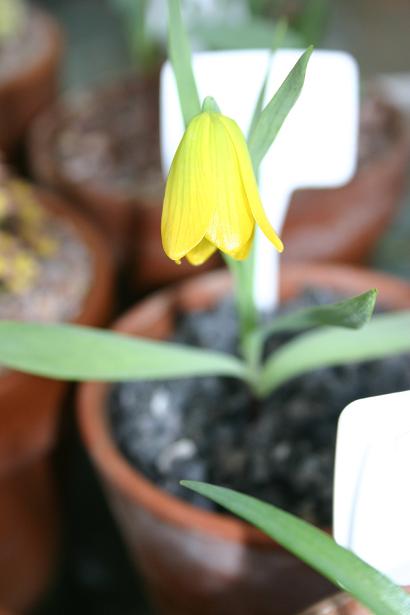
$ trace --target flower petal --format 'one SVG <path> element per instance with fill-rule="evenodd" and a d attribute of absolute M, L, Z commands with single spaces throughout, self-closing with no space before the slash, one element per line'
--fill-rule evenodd
<path fill-rule="evenodd" d="M 199 244 L 204 237 L 216 204 L 209 197 L 209 179 L 210 175 L 209 160 L 209 143 L 210 123 L 209 114 L 202 113 L 191 121 L 181 141 L 171 166 L 166 186 L 161 224 L 162 241 L 165 253 L 173 260 L 178 261 Z"/>
<path fill-rule="evenodd" d="M 220 115 L 222 124 L 223 123 L 233 142 L 238 159 L 243 185 L 247 195 L 248 203 L 257 224 L 279 252 L 283 251 L 284 247 L 282 242 L 268 220 L 261 201 L 253 168 L 248 149 L 243 134 L 235 122 L 231 119 Z"/>
<path fill-rule="evenodd" d="M 248 198 L 243 185 L 237 154 L 234 145 L 230 136 L 221 120 L 221 114 L 212 112 L 209 151 L 213 154 L 210 160 L 213 198 L 215 203 L 215 208 L 205 237 L 212 243 L 216 245 L 220 250 L 229 254 L 241 249 L 248 241 L 253 232 L 254 224 L 253 216 L 248 204 Z"/>
<path fill-rule="evenodd" d="M 254 237 L 254 233 L 252 233 L 251 237 L 245 245 L 237 251 L 230 254 L 230 256 L 236 260 L 242 260 L 246 259 L 249 253 L 253 243 Z"/>
<path fill-rule="evenodd" d="M 201 265 L 216 251 L 216 247 L 212 244 L 206 239 L 204 239 L 186 255 L 187 260 L 193 265 Z"/>

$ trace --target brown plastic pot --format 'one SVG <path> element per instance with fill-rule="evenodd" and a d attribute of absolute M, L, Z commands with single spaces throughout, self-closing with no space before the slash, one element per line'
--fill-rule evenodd
<path fill-rule="evenodd" d="M 15 371 L 10 371 L 0 377 L 0 604 L 21 611 L 31 607 L 44 590 L 55 565 L 58 537 L 58 512 L 50 456 L 56 444 L 61 405 L 68 383 L 33 376 Z M 112 266 L 104 241 L 98 232 L 56 196 L 43 191 L 38 191 L 38 196 L 47 209 L 70 220 L 89 249 L 94 267 L 94 274 L 91 286 L 75 323 L 96 326 L 105 324 L 111 313 L 113 278 Z"/>
<path fill-rule="evenodd" d="M 79 390 L 78 418 L 83 439 L 102 479 L 107 495 L 137 568 L 143 575 L 153 601 L 161 613 L 172 615 L 206 615 L 210 613 L 246 615 L 293 615 L 315 601 L 333 592 L 333 586 L 259 532 L 237 519 L 199 509 L 159 489 L 131 466 L 119 451 L 111 434 L 106 403 L 108 384 L 86 383 Z M 230 291 L 231 281 L 225 271 L 207 274 L 157 293 L 138 304 L 114 324 L 118 331 L 154 338 L 166 338 L 172 334 L 177 313 L 210 307 Z M 410 285 L 389 276 L 362 269 L 347 266 L 303 265 L 290 263 L 283 266 L 281 297 L 286 300 L 296 295 L 308 285 L 330 288 L 349 295 L 375 287 L 379 288 L 381 301 L 393 308 L 410 307 Z"/>
<path fill-rule="evenodd" d="M 10 78 L 0 81 L 0 149 L 9 154 L 13 153 L 14 149 L 20 142 L 31 120 L 51 102 L 56 95 L 58 87 L 58 77 L 63 51 L 63 38 L 61 30 L 56 21 L 44 12 L 37 9 L 31 10 L 30 19 L 36 20 L 44 31 L 43 40 L 43 47 L 37 57 L 31 59 L 29 65 L 21 66 Z"/>
<path fill-rule="evenodd" d="M 388 118 L 389 140 L 382 157 L 374 157 L 358 171 L 350 183 L 339 189 L 301 190 L 294 194 L 284 229 L 285 259 L 314 261 L 359 263 L 365 259 L 394 215 L 405 182 L 409 150 L 409 139 L 402 116 L 395 108 L 385 104 L 384 108 Z M 126 255 L 134 270 L 135 285 L 140 289 L 154 288 L 186 276 L 194 270 L 185 264 L 177 269 L 164 256 L 161 243 L 160 230 L 162 187 L 158 186 L 158 196 L 150 199 L 137 194 L 133 198 L 117 190 L 107 192 L 103 187 L 91 182 L 76 182 L 65 173 L 54 154 L 53 144 L 60 129 L 61 121 L 71 107 L 68 100 L 51 109 L 35 122 L 29 138 L 29 154 L 32 171 L 38 180 L 70 196 L 94 216 L 107 233 L 115 246 L 127 246 Z"/>

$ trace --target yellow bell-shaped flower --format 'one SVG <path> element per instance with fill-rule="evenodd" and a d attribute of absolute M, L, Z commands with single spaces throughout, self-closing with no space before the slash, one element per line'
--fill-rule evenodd
<path fill-rule="evenodd" d="M 192 265 L 202 264 L 218 249 L 238 260 L 246 258 L 252 244 L 256 223 L 279 251 L 283 251 L 283 244 L 269 223 L 262 205 L 247 145 L 244 137 L 236 122 L 218 112 L 203 111 L 191 120 L 180 143 L 172 163 L 166 186 L 161 227 L 163 247 L 168 257 L 178 263 L 185 256 Z"/>

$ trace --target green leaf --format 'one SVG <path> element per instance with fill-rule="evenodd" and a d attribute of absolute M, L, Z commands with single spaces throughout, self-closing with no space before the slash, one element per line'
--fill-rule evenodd
<path fill-rule="evenodd" d="M 273 506 L 246 495 L 225 488 L 194 481 L 181 481 L 182 485 L 212 500 L 255 526 L 342 589 L 350 593 L 375 615 L 410 615 L 410 597 L 400 588 L 351 552 L 337 545 L 331 537 L 304 521 Z"/>
<path fill-rule="evenodd" d="M 335 329 L 323 329 L 310 332 L 301 335 L 280 348 L 267 360 L 256 385 L 259 394 L 265 396 L 282 384 L 292 378 L 316 369 L 364 361 L 379 359 L 396 354 L 410 352 L 410 311 L 400 312 L 376 315 L 362 330 L 354 331 Z"/>
<path fill-rule="evenodd" d="M 201 112 L 201 108 L 200 101 L 192 67 L 190 46 L 183 22 L 181 12 L 180 0 L 168 0 L 169 26 L 169 56 L 174 70 L 183 118 L 186 126 L 193 117 Z"/>
<path fill-rule="evenodd" d="M 254 111 L 249 130 L 249 136 L 253 133 L 262 111 L 265 97 L 268 80 L 270 73 L 274 54 L 282 45 L 287 33 L 288 25 L 287 21 L 284 19 L 279 19 L 274 29 L 270 51 L 271 51 L 266 72 Z"/>
<path fill-rule="evenodd" d="M 260 164 L 276 137 L 288 114 L 297 100 L 303 87 L 307 65 L 314 47 L 309 47 L 295 65 L 271 100 L 263 110 L 255 127 L 249 138 L 248 143 L 251 156 L 255 169 L 258 169 Z"/>
<path fill-rule="evenodd" d="M 369 321 L 374 310 L 377 296 L 377 290 L 373 289 L 362 294 L 337 303 L 301 309 L 291 313 L 274 317 L 270 323 L 252 332 L 245 341 L 246 356 L 251 358 L 252 364 L 257 364 L 260 359 L 264 343 L 268 337 L 274 334 L 285 332 L 293 332 L 320 326 L 331 326 L 354 329 L 358 329 L 362 327 Z"/>
<path fill-rule="evenodd" d="M 263 335 L 266 337 L 272 334 L 287 331 L 297 331 L 312 327 L 323 326 L 332 326 L 353 329 L 358 329 L 364 326 L 370 319 L 373 313 L 377 297 L 377 290 L 373 289 L 354 297 L 336 303 L 301 309 L 292 313 L 281 315 L 275 318 L 267 325 L 263 329 Z"/>
<path fill-rule="evenodd" d="M 229 355 L 166 342 L 161 342 L 127 336 L 117 333 L 79 326 L 64 324 L 57 325 L 0 321 L 0 363 L 8 367 L 35 374 L 59 379 L 116 381 L 136 379 L 182 378 L 195 376 L 216 375 L 246 378 L 245 367 L 238 359 Z"/>
<path fill-rule="evenodd" d="M 192 34 L 208 49 L 219 50 L 234 49 L 270 49 L 275 32 L 276 25 L 261 18 L 250 18 L 246 23 L 229 25 L 230 24 L 217 24 L 197 26 L 192 30 Z M 289 48 L 299 48 L 304 47 L 304 39 L 295 32 L 288 31 L 281 46 Z"/>

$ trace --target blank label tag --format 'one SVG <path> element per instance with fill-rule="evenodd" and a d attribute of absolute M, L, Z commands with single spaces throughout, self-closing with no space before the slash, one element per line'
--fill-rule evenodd
<path fill-rule="evenodd" d="M 334 497 L 334 537 L 337 542 L 351 550 L 363 559 L 401 585 L 410 584 L 410 492 L 409 485 L 410 463 L 410 391 L 368 398 L 355 401 L 344 410 L 339 420 L 337 440 Z"/>

